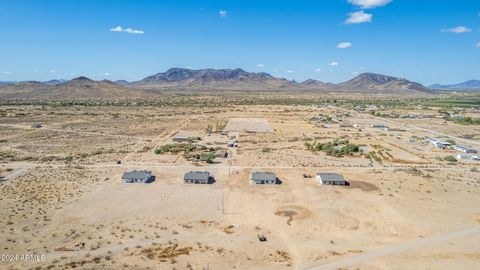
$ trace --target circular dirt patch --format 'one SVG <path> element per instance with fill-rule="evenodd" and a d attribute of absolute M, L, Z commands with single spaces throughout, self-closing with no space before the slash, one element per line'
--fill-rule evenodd
<path fill-rule="evenodd" d="M 279 208 L 275 211 L 275 215 L 285 217 L 287 217 L 287 224 L 290 225 L 292 221 L 297 220 L 305 219 L 309 217 L 310 217 L 311 213 L 307 208 L 301 206 L 293 205 L 289 205 L 287 206 L 283 206 Z"/>

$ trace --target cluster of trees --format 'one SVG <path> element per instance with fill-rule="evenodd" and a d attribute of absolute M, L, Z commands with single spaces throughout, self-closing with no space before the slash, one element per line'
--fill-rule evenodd
<path fill-rule="evenodd" d="M 189 143 L 184 143 L 180 144 L 168 144 L 161 146 L 154 150 L 155 154 L 168 154 L 166 153 L 177 154 L 183 151 L 183 156 L 188 160 L 197 160 L 204 161 L 208 163 L 212 163 L 215 158 L 215 152 L 218 148 L 199 146 Z"/>
<path fill-rule="evenodd" d="M 447 110 L 443 109 L 442 109 L 438 111 L 438 112 L 443 115 L 443 118 L 448 121 L 451 121 L 458 124 L 467 125 L 480 125 L 480 118 L 476 118 L 468 117 L 459 118 L 451 117 L 450 113 Z M 458 114 L 457 110 L 453 113 Z"/>
<path fill-rule="evenodd" d="M 358 153 L 361 151 L 358 145 L 350 143 L 347 139 L 343 139 L 341 140 L 335 140 L 331 142 L 324 143 L 320 143 L 314 142 L 312 143 L 306 142 L 305 145 L 307 149 L 313 152 L 317 152 L 322 151 L 329 155 L 340 157 L 347 155 L 350 155 L 354 153 Z"/>
<path fill-rule="evenodd" d="M 450 155 L 446 156 L 444 158 L 445 161 L 452 162 L 457 162 L 457 160 L 454 156 Z"/>
<path fill-rule="evenodd" d="M 164 154 L 169 153 L 176 154 L 182 152 L 188 152 L 193 151 L 197 149 L 197 146 L 194 145 L 190 143 L 183 143 L 179 144 L 169 144 L 163 145 L 156 149 L 154 150 L 155 154 Z"/>
<path fill-rule="evenodd" d="M 222 131 L 225 127 L 227 123 L 226 121 L 216 121 L 214 125 L 210 124 L 207 125 L 205 129 L 206 133 L 218 132 Z"/>
<path fill-rule="evenodd" d="M 459 124 L 466 125 L 480 125 L 480 118 L 464 117 L 465 118 L 457 119 L 449 119 L 452 121 Z"/>

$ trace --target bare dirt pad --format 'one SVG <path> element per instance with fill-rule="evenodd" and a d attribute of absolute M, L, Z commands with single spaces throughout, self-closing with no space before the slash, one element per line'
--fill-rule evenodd
<path fill-rule="evenodd" d="M 376 186 L 372 184 L 366 182 L 358 181 L 350 181 L 349 184 L 348 188 L 353 188 L 360 189 L 363 191 L 376 191 L 380 189 Z"/>
<path fill-rule="evenodd" d="M 288 218 L 287 223 L 289 225 L 291 225 L 291 222 L 295 220 L 299 220 L 308 218 L 311 214 L 310 210 L 301 206 L 294 205 L 290 205 L 288 206 L 284 206 L 279 208 L 275 211 L 275 215 L 279 216 L 283 216 Z"/>
<path fill-rule="evenodd" d="M 226 130 L 231 131 L 239 131 L 260 133 L 264 133 L 273 132 L 273 130 L 269 122 L 264 118 L 230 118 L 225 128 Z"/>

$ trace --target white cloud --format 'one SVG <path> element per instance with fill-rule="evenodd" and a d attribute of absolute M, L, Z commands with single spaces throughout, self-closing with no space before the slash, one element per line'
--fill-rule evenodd
<path fill-rule="evenodd" d="M 337 66 L 340 64 L 338 63 L 339 62 L 333 61 L 328 65 L 333 66 Z"/>
<path fill-rule="evenodd" d="M 123 32 L 131 34 L 144 34 L 144 32 L 145 31 L 131 28 L 124 28 L 120 26 L 118 26 L 114 28 L 109 29 L 111 30 L 109 31 L 116 32 Z"/>
<path fill-rule="evenodd" d="M 226 17 L 227 17 L 227 11 L 223 10 L 219 10 L 218 12 L 218 16 L 223 18 Z"/>
<path fill-rule="evenodd" d="M 342 42 L 338 44 L 337 47 L 338 48 L 342 49 L 346 49 L 352 47 L 352 44 L 349 42 Z"/>
<path fill-rule="evenodd" d="M 363 11 L 358 11 L 350 13 L 349 12 L 349 16 L 345 21 L 346 24 L 355 24 L 371 22 L 372 18 L 373 15 L 371 14 L 366 13 Z"/>
<path fill-rule="evenodd" d="M 318 68 L 314 69 L 314 72 L 322 72 L 322 69 L 321 68 Z"/>
<path fill-rule="evenodd" d="M 104 76 L 111 76 L 113 74 L 106 72 L 105 71 Z"/>
<path fill-rule="evenodd" d="M 464 26 L 458 26 L 456 27 L 455 27 L 447 29 L 443 29 L 440 31 L 444 32 L 459 33 L 464 33 L 471 32 L 472 30 Z"/>
<path fill-rule="evenodd" d="M 48 72 L 52 73 L 56 73 L 56 70 L 51 70 Z"/>
<path fill-rule="evenodd" d="M 265 65 L 263 64 L 256 64 L 256 67 L 265 67 Z"/>
<path fill-rule="evenodd" d="M 376 8 L 377 7 L 384 6 L 390 3 L 393 0 L 348 0 L 349 3 L 359 6 L 364 9 Z"/>
<path fill-rule="evenodd" d="M 9 71 L 4 71 L 1 73 L 6 74 L 11 74 L 11 72 Z"/>
<path fill-rule="evenodd" d="M 290 74 L 295 72 L 292 70 L 288 70 L 285 72 Z"/>
<path fill-rule="evenodd" d="M 480 43 L 479 41 L 476 45 L 476 48 L 480 48 Z"/>

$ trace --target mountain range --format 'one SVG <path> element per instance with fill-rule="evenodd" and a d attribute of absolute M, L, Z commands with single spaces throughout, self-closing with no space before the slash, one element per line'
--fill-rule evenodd
<path fill-rule="evenodd" d="M 0 85 L 0 99 L 97 99 L 120 98 L 137 98 L 154 97 L 167 91 L 180 92 L 184 91 L 193 92 L 205 91 L 210 92 L 230 91 L 253 92 L 306 92 L 329 93 L 358 93 L 378 95 L 402 95 L 406 94 L 423 95 L 436 94 L 434 91 L 418 83 L 401 78 L 373 73 L 363 73 L 348 81 L 337 84 L 323 82 L 311 79 L 300 82 L 290 81 L 283 78 L 277 78 L 267 73 L 261 72 L 248 72 L 241 69 L 204 69 L 196 70 L 181 68 L 171 68 L 165 72 L 152 75 L 138 81 L 129 82 L 124 80 L 112 81 L 107 80 L 95 81 L 85 77 L 79 77 L 69 81 L 55 80 L 44 82 L 38 82 L 34 81 L 11 83 Z"/>
<path fill-rule="evenodd" d="M 480 80 L 467 80 L 469 81 L 461 82 L 463 83 L 445 85 L 439 84 L 434 84 L 429 86 L 430 88 L 435 89 L 443 89 L 462 90 L 480 90 Z"/>

